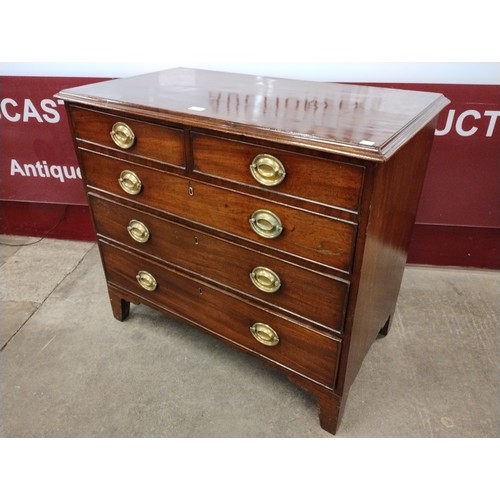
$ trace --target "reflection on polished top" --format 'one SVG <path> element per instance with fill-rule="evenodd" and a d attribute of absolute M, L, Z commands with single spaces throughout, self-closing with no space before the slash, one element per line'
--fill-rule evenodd
<path fill-rule="evenodd" d="M 428 123 L 449 101 L 440 94 L 424 92 L 378 88 L 361 85 L 324 83 L 263 77 L 202 70 L 177 68 L 159 72 L 87 85 L 62 91 L 57 96 L 71 102 L 91 105 L 95 104 L 113 111 L 139 111 L 142 116 L 198 127 L 208 126 L 221 131 L 261 139 L 279 138 L 287 142 L 368 159 L 385 160 L 413 134 Z"/>

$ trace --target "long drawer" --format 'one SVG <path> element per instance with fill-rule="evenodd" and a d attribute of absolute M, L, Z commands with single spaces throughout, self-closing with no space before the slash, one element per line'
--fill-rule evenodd
<path fill-rule="evenodd" d="M 195 133 L 192 133 L 192 139 L 194 170 L 226 180 L 230 179 L 250 186 L 261 187 L 299 198 L 358 212 L 363 173 L 363 168 L 282 150 Z"/>
<path fill-rule="evenodd" d="M 330 387 L 334 386 L 341 341 L 300 325 L 281 316 L 259 308 L 244 300 L 238 299 L 234 295 L 220 291 L 202 281 L 196 280 L 102 241 L 99 242 L 108 282 L 129 291 L 140 299 L 142 298 L 223 338 L 275 363 Z"/>
<path fill-rule="evenodd" d="M 126 151 L 129 156 L 162 162 L 175 166 L 183 167 L 185 163 L 184 135 L 181 129 L 122 117 L 110 114 L 73 107 L 71 112 L 71 116 L 76 139 L 88 142 L 121 151 Z"/>
<path fill-rule="evenodd" d="M 81 150 L 86 180 L 89 186 L 133 201 L 212 228 L 253 241 L 272 249 L 284 252 L 348 272 L 351 266 L 356 225 L 351 223 L 240 193 L 224 188 L 192 180 L 188 178 L 145 167 L 134 163 L 126 162 L 86 150 Z M 124 186 L 133 193 L 125 192 Z"/>
<path fill-rule="evenodd" d="M 279 308 L 340 333 L 342 329 L 348 289 L 347 282 L 284 261 L 221 239 L 154 215 L 113 202 L 91 194 L 89 198 L 95 221 L 96 230 L 98 234 L 134 248 L 139 251 L 158 258 L 253 297 L 267 307 Z"/>

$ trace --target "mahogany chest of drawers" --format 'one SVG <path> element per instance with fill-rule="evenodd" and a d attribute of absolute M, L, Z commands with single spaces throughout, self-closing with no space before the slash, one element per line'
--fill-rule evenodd
<path fill-rule="evenodd" d="M 268 78 L 179 68 L 140 76 L 109 81 L 61 91 L 56 97 L 64 99 L 91 209 L 114 316 L 121 321 L 128 316 L 130 303 L 143 303 L 189 323 L 246 352 L 260 357 L 284 372 L 290 380 L 316 395 L 321 427 L 335 434 L 349 389 L 370 346 L 379 333 L 387 333 L 395 307 L 438 113 L 449 102 L 440 94 Z"/>

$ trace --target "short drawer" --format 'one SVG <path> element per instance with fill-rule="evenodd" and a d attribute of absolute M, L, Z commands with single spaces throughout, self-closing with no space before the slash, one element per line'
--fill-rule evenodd
<path fill-rule="evenodd" d="M 93 152 L 82 150 L 80 156 L 86 181 L 93 187 L 128 199 L 135 202 L 208 227 L 255 242 L 267 248 L 287 253 L 345 271 L 350 272 L 356 228 L 355 224 L 273 202 L 201 182 L 195 182 L 184 176 L 180 176 L 118 160 Z"/>
<path fill-rule="evenodd" d="M 292 371 L 303 375 L 329 387 L 334 386 L 341 341 L 322 334 L 278 315 L 254 306 L 216 288 L 165 267 L 101 241 L 100 247 L 108 282 L 129 291 L 136 296 L 196 325 L 228 341 Z"/>
<path fill-rule="evenodd" d="M 357 212 L 359 207 L 360 194 L 363 176 L 363 168 L 296 153 L 200 134 L 192 134 L 194 165 L 195 170 L 209 175 L 242 183 L 252 186 L 265 188 L 302 199 Z"/>
<path fill-rule="evenodd" d="M 265 307 L 278 309 L 339 333 L 342 331 L 348 288 L 348 282 L 321 273 L 315 272 L 271 256 L 241 246 L 148 213 L 90 195 L 89 200 L 93 212 L 96 230 L 99 235 L 119 242 L 146 254 L 154 256 L 217 283 L 254 298 Z"/>
<path fill-rule="evenodd" d="M 149 123 L 105 113 L 93 111 L 78 107 L 71 107 L 71 118 L 76 138 L 88 142 L 125 152 L 134 157 L 154 160 L 176 166 L 184 166 L 185 160 L 184 138 L 182 130 L 171 127 Z"/>

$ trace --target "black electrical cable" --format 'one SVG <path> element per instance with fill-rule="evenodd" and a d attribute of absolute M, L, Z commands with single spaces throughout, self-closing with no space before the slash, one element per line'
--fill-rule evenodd
<path fill-rule="evenodd" d="M 14 244 L 2 242 L 0 240 L 0 245 L 14 247 L 21 247 L 33 245 L 38 243 L 45 239 L 49 234 L 57 228 L 64 219 L 66 216 L 68 205 L 66 205 L 63 213 L 61 217 L 54 226 L 49 229 L 46 233 L 37 240 L 28 243 L 18 244 Z"/>

